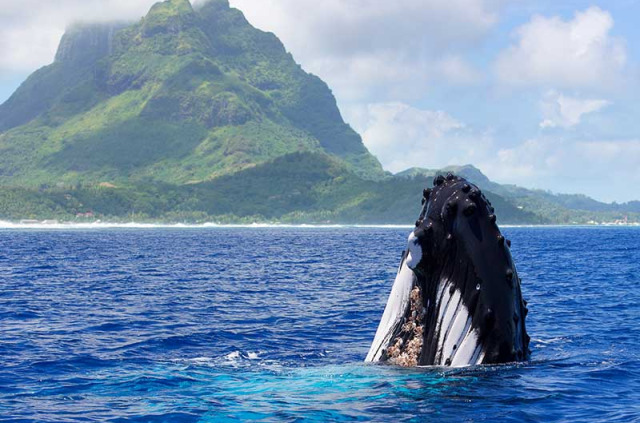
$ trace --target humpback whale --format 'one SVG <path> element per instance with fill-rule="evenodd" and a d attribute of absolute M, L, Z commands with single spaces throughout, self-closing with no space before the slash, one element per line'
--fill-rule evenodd
<path fill-rule="evenodd" d="M 526 360 L 530 356 L 529 339 L 525 325 L 528 304 L 522 298 L 520 280 L 510 252 L 511 242 L 505 239 L 498 228 L 494 209 L 479 188 L 463 178 L 451 174 L 435 176 L 432 187 L 424 190 L 423 207 L 413 231 L 409 235 L 407 248 L 403 253 L 401 263 L 374 339 L 365 361 L 370 362 L 383 362 L 403 366 L 437 365 L 457 367 L 480 364 L 494 364 Z"/>

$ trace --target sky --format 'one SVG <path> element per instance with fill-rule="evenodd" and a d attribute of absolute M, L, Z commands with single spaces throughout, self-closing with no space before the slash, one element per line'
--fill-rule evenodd
<path fill-rule="evenodd" d="M 621 202 L 640 199 L 640 70 L 640 28 L 636 22 L 640 12 L 640 0 L 536 0 L 230 0 L 231 5 L 242 10 L 253 26 L 275 33 L 304 69 L 321 77 L 331 88 L 346 121 L 363 136 L 364 143 L 389 172 L 397 172 L 410 167 L 439 168 L 450 165 L 474 164 L 494 181 L 564 193 L 583 193 L 600 200 Z M 144 15 L 154 0 L 0 0 L 0 102 L 4 102 L 26 77 L 36 69 L 51 62 L 64 29 L 73 22 L 136 19 Z"/>

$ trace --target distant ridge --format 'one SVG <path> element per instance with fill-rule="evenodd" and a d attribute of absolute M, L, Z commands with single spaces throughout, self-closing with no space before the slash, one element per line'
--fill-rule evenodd
<path fill-rule="evenodd" d="M 452 173 L 465 178 L 475 183 L 483 185 L 491 181 L 477 168 L 470 164 L 460 166 L 449 166 L 439 169 L 429 169 L 414 167 L 402 171 L 395 174 L 396 177 L 407 178 L 421 176 L 433 177 L 438 174 Z"/>
<path fill-rule="evenodd" d="M 531 210 L 555 223 L 572 223 L 566 220 L 572 215 L 590 213 L 608 213 L 617 214 L 619 217 L 613 219 L 623 218 L 625 213 L 635 214 L 640 212 L 640 201 L 633 201 L 626 203 L 606 203 L 595 200 L 583 194 L 559 194 L 543 190 L 534 190 L 507 184 L 499 184 L 492 181 L 477 168 L 470 164 L 460 166 L 449 166 L 437 170 L 414 167 L 395 174 L 396 177 L 404 178 L 421 177 L 433 177 L 438 174 L 454 173 L 465 178 L 494 193 L 498 194 L 524 209 Z M 558 220 L 557 213 L 561 216 L 563 220 Z M 579 218 L 579 221 L 585 223 L 584 218 Z"/>

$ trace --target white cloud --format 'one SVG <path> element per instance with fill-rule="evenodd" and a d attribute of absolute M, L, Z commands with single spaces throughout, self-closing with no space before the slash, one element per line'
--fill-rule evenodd
<path fill-rule="evenodd" d="M 610 32 L 614 24 L 612 16 L 598 7 L 591 7 L 582 12 L 577 12 L 572 20 L 566 21 L 558 17 L 545 17 L 537 15 L 516 30 L 517 43 L 508 48 L 500 54 L 495 65 L 497 75 L 502 83 L 521 85 L 528 84 L 539 84 L 557 87 L 593 87 L 612 86 L 619 80 L 627 60 L 626 46 L 623 40 L 612 36 Z"/>
<path fill-rule="evenodd" d="M 497 16 L 486 0 L 400 0 L 393 2 L 374 0 L 359 0 L 355 1 L 333 0 L 316 1 L 312 0 L 231 0 L 231 5 L 242 10 L 253 24 L 263 29 L 276 32 L 293 50 L 304 48 L 315 55 L 324 53 L 350 56 L 355 53 L 371 50 L 395 50 L 416 46 L 415 55 L 425 50 L 443 49 L 460 44 L 475 44 L 477 37 L 482 35 L 496 23 Z"/>
<path fill-rule="evenodd" d="M 489 157 L 484 161 L 478 162 L 479 167 L 486 172 L 488 176 L 496 181 L 514 183 L 527 187 L 549 189 L 555 192 L 577 192 L 586 194 L 603 201 L 628 201 L 637 199 L 637 191 L 626 188 L 636 186 L 640 183 L 640 139 L 620 140 L 579 141 L 552 137 L 543 137 L 529 140 L 511 148 L 500 149 L 494 158 Z"/>
<path fill-rule="evenodd" d="M 306 70 L 318 75 L 327 82 L 336 95 L 339 101 L 358 102 L 374 99 L 378 101 L 390 101 L 401 99 L 408 101 L 424 98 L 429 86 L 428 75 L 430 71 L 427 62 L 417 62 L 393 52 L 381 52 L 377 54 L 355 54 L 351 57 L 331 56 L 308 60 L 302 64 Z"/>
<path fill-rule="evenodd" d="M 474 152 L 479 145 L 477 141 L 468 137 L 465 124 L 443 111 L 423 110 L 415 108 L 403 103 L 392 102 L 370 104 L 358 110 L 349 109 L 347 114 L 361 133 L 365 144 L 373 154 L 377 156 L 386 169 L 393 172 L 401 171 L 411 167 L 439 168 L 448 164 L 468 163 L 474 156 Z"/>
<path fill-rule="evenodd" d="M 497 181 L 509 181 L 528 187 L 536 187 L 538 181 L 552 176 L 561 169 L 560 165 L 565 157 L 565 150 L 556 138 L 541 138 L 539 139 L 530 139 L 510 148 L 499 148 L 494 154 L 486 156 L 481 165 L 490 177 Z"/>
<path fill-rule="evenodd" d="M 503 2 L 492 0 L 403 0 L 391 1 L 369 0 L 346 1 L 342 0 L 231 0 L 231 4 L 244 12 L 250 22 L 259 28 L 276 33 L 305 69 L 324 78 L 336 93 L 340 101 L 358 101 L 374 99 L 378 101 L 409 101 L 423 96 L 431 83 L 446 71 L 447 81 L 456 84 L 473 82 L 476 78 L 475 72 L 456 53 L 478 46 L 498 21 L 497 11 Z"/>
<path fill-rule="evenodd" d="M 569 128 L 573 127 L 579 124 L 583 115 L 596 112 L 611 104 L 609 101 L 600 99 L 583 99 L 567 96 L 558 92 L 551 90 L 544 97 L 541 104 L 543 119 L 539 126 L 542 128 L 552 128 L 556 127 Z"/>
<path fill-rule="evenodd" d="M 51 1 L 30 0 L 17 1 L 4 1 L 0 10 L 0 73 L 6 73 L 20 71 L 31 71 L 52 62 L 60 39 L 68 25 L 80 21 L 102 22 L 116 20 L 131 20 L 141 18 L 155 2 L 154 0 L 62 0 Z"/>
<path fill-rule="evenodd" d="M 441 78 L 455 85 L 472 85 L 482 80 L 482 73 L 476 69 L 460 56 L 451 55 L 443 58 L 436 64 L 436 68 Z"/>

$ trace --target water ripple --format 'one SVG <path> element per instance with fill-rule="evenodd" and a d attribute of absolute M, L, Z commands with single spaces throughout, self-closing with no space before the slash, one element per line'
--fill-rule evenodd
<path fill-rule="evenodd" d="M 105 421 L 109 422 L 340 421 L 465 421 L 469 422 L 606 421 L 623 422 L 640 421 L 640 356 L 637 336 L 640 331 L 640 230 L 632 228 L 506 228 L 531 311 L 527 321 L 534 353 L 530 363 L 457 369 L 430 368 L 404 369 L 362 363 L 388 295 L 406 237 L 406 229 L 346 228 L 236 228 L 162 229 L 127 228 L 108 230 L 0 230 L 0 421 L 23 422 Z"/>

